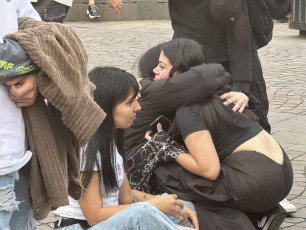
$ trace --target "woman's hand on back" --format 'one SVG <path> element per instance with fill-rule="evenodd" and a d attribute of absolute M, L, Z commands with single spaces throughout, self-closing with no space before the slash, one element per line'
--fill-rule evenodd
<path fill-rule="evenodd" d="M 179 215 L 183 217 L 183 218 L 187 218 L 187 214 L 183 212 L 180 208 L 184 209 L 184 205 L 183 202 L 182 202 L 177 199 L 177 195 L 173 194 L 169 194 L 171 195 L 167 195 L 157 196 L 154 198 L 147 201 L 155 205 L 157 209 L 167 215 L 171 215 L 177 219 L 180 220 L 182 219 L 179 216 Z"/>
<path fill-rule="evenodd" d="M 226 105 L 233 104 L 231 103 L 235 104 L 233 108 L 233 111 L 239 111 L 241 114 L 244 110 L 246 106 L 247 107 L 249 99 L 244 93 L 240 92 L 231 91 L 231 92 L 226 93 L 220 96 L 221 98 L 225 100 L 224 104 Z"/>

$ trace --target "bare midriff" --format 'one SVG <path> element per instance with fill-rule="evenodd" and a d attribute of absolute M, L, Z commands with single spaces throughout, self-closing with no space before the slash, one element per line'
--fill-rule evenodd
<path fill-rule="evenodd" d="M 255 151 L 261 153 L 265 155 L 277 163 L 282 164 L 283 160 L 283 155 L 282 150 L 280 146 L 276 140 L 269 134 L 264 130 L 263 130 L 254 137 L 245 142 L 238 147 L 233 151 L 233 153 L 241 151 Z"/>

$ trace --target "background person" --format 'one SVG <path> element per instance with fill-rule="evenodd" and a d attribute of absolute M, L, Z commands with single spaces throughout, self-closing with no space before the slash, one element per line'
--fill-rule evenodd
<path fill-rule="evenodd" d="M 95 0 L 89 0 L 87 12 L 88 16 L 92 19 L 96 18 L 100 18 L 100 14 L 99 14 L 97 6 L 95 4 Z M 108 0 L 108 2 L 109 6 L 115 10 L 116 14 L 118 14 L 122 6 L 122 0 Z"/>
<path fill-rule="evenodd" d="M 169 12 L 174 33 L 172 38 L 188 38 L 196 40 L 203 45 L 208 63 L 221 63 L 232 76 L 232 89 L 238 92 L 242 90 L 249 92 L 260 102 L 261 106 L 256 113 L 259 118 L 259 122 L 266 131 L 270 133 L 271 128 L 267 117 L 269 106 L 265 82 L 260 61 L 257 50 L 268 43 L 272 37 L 273 22 L 271 17 L 267 11 L 261 4 L 262 1 L 253 0 L 249 1 L 241 1 L 241 6 L 239 1 L 226 1 L 225 4 L 233 5 L 241 11 L 240 16 L 232 12 L 228 12 L 223 8 L 224 13 L 219 15 L 222 20 L 230 23 L 231 17 L 234 23 L 225 25 L 216 20 L 212 15 L 210 0 L 193 0 L 189 1 L 181 0 L 169 0 Z M 239 24 L 245 19 L 246 26 L 242 28 L 236 28 L 233 24 Z M 239 42 L 239 38 L 249 33 L 250 31 L 250 36 L 243 40 L 243 42 Z M 234 30 L 238 31 L 238 35 L 235 36 Z"/>

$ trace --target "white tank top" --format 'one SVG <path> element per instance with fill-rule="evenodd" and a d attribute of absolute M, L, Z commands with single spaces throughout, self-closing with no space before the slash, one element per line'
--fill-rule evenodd
<path fill-rule="evenodd" d="M 64 217 L 77 219 L 82 220 L 86 220 L 86 219 L 81 209 L 77 200 L 75 200 L 69 196 L 69 205 L 61 207 L 55 210 L 54 213 L 60 216 Z M 115 191 L 108 194 L 106 192 L 105 187 L 102 180 L 100 184 L 101 195 L 104 207 L 109 206 L 114 206 L 119 205 L 118 201 L 119 197 L 119 189 Z M 114 145 L 114 152 L 116 153 L 115 158 L 116 165 L 115 169 L 116 177 L 118 182 L 118 186 L 121 187 L 124 177 L 123 159 L 122 158 L 118 152 L 116 147 Z M 84 152 L 82 149 L 80 158 L 81 160 L 81 171 L 84 170 L 85 165 L 82 161 Z M 97 171 L 97 167 L 94 167 L 94 171 Z M 100 155 L 98 155 L 98 158 L 100 162 Z"/>

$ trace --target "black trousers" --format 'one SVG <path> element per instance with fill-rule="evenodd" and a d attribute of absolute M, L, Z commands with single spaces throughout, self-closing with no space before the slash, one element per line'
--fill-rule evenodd
<path fill-rule="evenodd" d="M 233 153 L 222 161 L 222 170 L 225 174 L 219 182 L 214 191 L 217 194 L 223 194 L 231 199 L 221 203 L 222 205 L 240 210 L 244 212 L 261 212 L 266 211 L 276 205 L 288 195 L 291 189 L 293 182 L 293 172 L 290 160 L 283 150 L 283 163 L 279 164 L 263 154 L 253 151 L 242 151 L 240 152 Z"/>
<path fill-rule="evenodd" d="M 269 103 L 267 94 L 265 81 L 263 75 L 261 63 L 258 56 L 258 52 L 256 51 L 252 52 L 251 56 L 252 68 L 252 81 L 250 87 L 250 93 L 260 102 L 261 106 L 258 110 L 254 111 L 259 118 L 259 122 L 262 127 L 269 133 L 271 132 L 271 127 L 268 121 L 268 117 Z M 230 70 L 230 65 L 229 60 L 225 62 L 221 63 L 228 72 L 232 72 Z"/>
<path fill-rule="evenodd" d="M 191 173 L 186 170 L 176 163 L 169 163 L 158 167 L 154 172 L 155 182 L 159 191 L 177 194 L 180 199 L 187 200 L 194 202 L 197 210 L 201 230 L 203 226 L 211 226 L 207 229 L 253 229 L 251 222 L 247 217 L 245 213 L 259 213 L 266 212 L 274 207 L 289 194 L 293 183 L 293 172 L 290 160 L 283 150 L 283 163 L 279 164 L 263 154 L 255 151 L 241 151 L 232 154 L 225 158 L 221 163 L 221 170 L 218 178 L 214 181 L 209 180 Z"/>
<path fill-rule="evenodd" d="M 33 2 L 32 4 L 33 6 L 40 16 L 42 20 L 42 21 L 49 22 L 54 22 L 63 23 L 63 22 L 70 7 L 57 2 L 53 0 L 38 0 L 38 2 Z"/>

